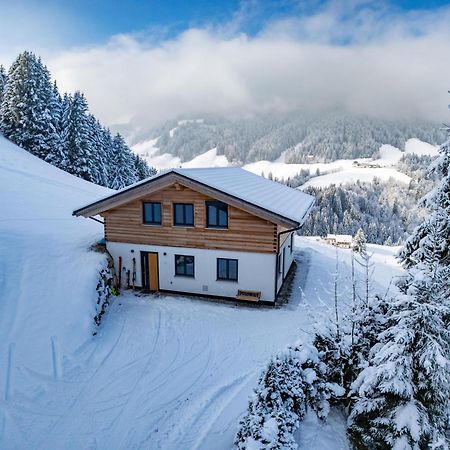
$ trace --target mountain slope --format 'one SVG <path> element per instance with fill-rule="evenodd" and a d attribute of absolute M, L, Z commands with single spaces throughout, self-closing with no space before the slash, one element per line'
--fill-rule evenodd
<path fill-rule="evenodd" d="M 16 364 L 22 364 L 28 369 L 50 375 L 52 371 L 52 357 L 51 338 L 60 351 L 72 352 L 91 335 L 96 296 L 97 270 L 104 260 L 104 255 L 90 251 L 88 247 L 102 237 L 102 226 L 96 222 L 72 217 L 73 208 L 106 194 L 109 190 L 77 178 L 46 163 L 0 136 L 0 355 L 0 367 L 7 367 L 8 345 L 13 344 L 13 358 Z M 5 386 L 7 380 L 5 371 L 0 370 L 0 386 Z M 13 379 L 18 374 L 13 370 Z"/>
<path fill-rule="evenodd" d="M 317 162 L 328 162 L 340 159 L 351 159 L 374 156 L 382 144 L 389 144 L 403 150 L 406 141 L 413 137 L 434 145 L 442 142 L 445 137 L 440 128 L 440 124 L 419 120 L 386 120 L 370 117 L 352 115 L 336 111 L 319 113 L 296 112 L 285 114 L 257 116 L 229 120 L 217 117 L 207 117 L 203 119 L 171 121 L 164 126 L 148 133 L 153 139 L 147 140 L 150 150 L 157 146 L 161 155 L 167 153 L 180 158 L 181 164 L 213 148 L 217 148 L 217 154 L 226 156 L 228 161 L 239 164 L 251 163 L 262 160 L 274 161 L 285 152 L 286 162 L 304 163 Z M 143 150 L 147 135 L 141 139 L 136 149 Z"/>

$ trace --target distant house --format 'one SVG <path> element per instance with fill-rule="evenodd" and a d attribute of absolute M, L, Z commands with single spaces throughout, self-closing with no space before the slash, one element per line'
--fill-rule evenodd
<path fill-rule="evenodd" d="M 328 244 L 341 248 L 351 248 L 352 242 L 353 239 L 351 235 L 344 235 L 328 234 L 326 238 L 325 239 Z"/>
<path fill-rule="evenodd" d="M 74 211 L 73 215 L 88 217 L 99 215 L 104 218 L 106 246 L 113 258 L 117 271 L 131 271 L 131 278 L 136 286 L 149 291 L 166 291 L 270 302 L 274 302 L 293 261 L 293 236 L 303 224 L 314 202 L 314 198 L 300 191 L 269 180 L 241 169 L 234 168 L 176 169 L 157 175 Z"/>

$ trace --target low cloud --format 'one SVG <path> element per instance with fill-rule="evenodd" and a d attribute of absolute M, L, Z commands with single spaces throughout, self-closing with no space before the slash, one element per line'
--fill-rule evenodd
<path fill-rule="evenodd" d="M 86 93 L 92 110 L 105 123 L 130 128 L 140 133 L 169 119 L 182 116 L 197 116 L 208 113 L 230 116 L 267 112 L 283 112 L 296 109 L 311 110 L 338 108 L 351 112 L 376 115 L 388 118 L 405 117 L 418 117 L 436 120 L 447 120 L 447 91 L 450 87 L 450 7 L 432 11 L 403 13 L 371 2 L 333 2 L 312 14 L 287 17 L 267 24 L 258 34 L 251 36 L 241 33 L 234 22 L 218 28 L 189 29 L 176 37 L 161 41 L 152 36 L 118 35 L 102 46 L 67 50 L 47 58 L 52 73 L 63 90 L 72 91 L 79 89 Z"/>

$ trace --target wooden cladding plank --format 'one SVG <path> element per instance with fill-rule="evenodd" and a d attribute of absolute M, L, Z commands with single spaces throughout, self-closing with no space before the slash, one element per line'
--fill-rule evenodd
<path fill-rule="evenodd" d="M 229 205 L 229 226 L 227 230 L 206 228 L 206 213 L 205 202 L 212 198 L 200 193 L 179 184 L 178 189 L 173 185 L 162 190 L 110 210 L 103 214 L 105 221 L 105 234 L 108 241 L 115 242 L 127 242 L 137 244 L 156 245 L 195 248 L 205 248 L 229 250 L 237 250 L 272 253 L 276 252 L 277 238 L 277 226 L 271 222 Z M 173 203 L 194 203 L 194 227 L 173 226 Z M 160 202 L 162 206 L 162 222 L 161 226 L 142 224 L 142 202 Z"/>

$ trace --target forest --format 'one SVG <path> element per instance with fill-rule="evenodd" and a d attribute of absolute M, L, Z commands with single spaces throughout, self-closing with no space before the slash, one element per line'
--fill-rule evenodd
<path fill-rule="evenodd" d="M 0 65 L 0 131 L 10 140 L 34 155 L 67 172 L 91 182 L 114 189 L 119 189 L 145 178 L 155 173 L 142 158 L 132 153 L 121 134 L 113 134 L 110 130 L 102 125 L 96 117 L 89 112 L 88 103 L 84 95 L 78 91 L 73 94 L 60 94 L 56 82 L 52 82 L 48 69 L 38 57 L 31 52 L 25 51 L 18 56 L 7 71 Z"/>
<path fill-rule="evenodd" d="M 440 124 L 422 120 L 388 120 L 334 111 L 315 113 L 302 111 L 280 114 L 268 114 L 230 120 L 217 117 L 209 117 L 193 120 L 170 121 L 162 127 L 150 131 L 149 135 L 158 139 L 156 145 L 162 153 L 168 153 L 180 157 L 183 162 L 217 146 L 217 153 L 226 156 L 231 163 L 242 164 L 263 160 L 275 160 L 284 154 L 285 162 L 294 163 L 329 162 L 338 159 L 350 159 L 376 156 L 379 148 L 384 143 L 403 149 L 406 140 L 412 137 L 437 145 L 443 142 L 445 137 Z"/>

